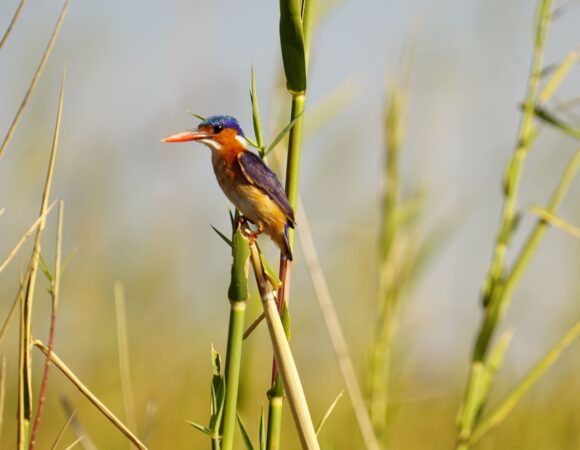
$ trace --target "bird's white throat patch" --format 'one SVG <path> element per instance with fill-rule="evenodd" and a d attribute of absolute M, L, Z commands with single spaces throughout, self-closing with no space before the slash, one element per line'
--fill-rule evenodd
<path fill-rule="evenodd" d="M 222 145 L 216 141 L 212 139 L 200 139 L 199 143 L 200 142 L 210 147 L 210 149 L 219 151 L 222 147 Z"/>
<path fill-rule="evenodd" d="M 247 142 L 245 138 L 241 136 L 237 135 L 236 135 L 235 139 L 246 149 L 248 148 L 247 146 Z"/>

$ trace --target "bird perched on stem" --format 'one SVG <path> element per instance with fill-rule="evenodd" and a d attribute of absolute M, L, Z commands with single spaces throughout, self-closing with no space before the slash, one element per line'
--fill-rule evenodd
<path fill-rule="evenodd" d="M 208 118 L 200 123 L 197 129 L 181 132 L 165 138 L 162 142 L 175 142 L 198 141 L 209 147 L 212 153 L 212 163 L 218 183 L 227 197 L 241 212 L 249 220 L 258 228 L 254 235 L 264 232 L 270 236 L 288 260 L 293 260 L 289 239 L 289 227 L 295 228 L 294 214 L 280 181 L 259 156 L 249 151 L 243 132 L 237 120 L 231 116 L 217 115 Z"/>

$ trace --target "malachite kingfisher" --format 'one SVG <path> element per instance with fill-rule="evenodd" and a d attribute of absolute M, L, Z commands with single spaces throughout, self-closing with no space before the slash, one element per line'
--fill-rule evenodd
<path fill-rule="evenodd" d="M 289 239 L 289 228 L 295 228 L 294 212 L 278 178 L 259 156 L 249 151 L 246 139 L 238 122 L 234 117 L 225 115 L 216 115 L 203 120 L 195 130 L 184 131 L 165 138 L 162 142 L 174 142 L 199 141 L 211 149 L 213 167 L 218 183 L 226 196 L 244 216 L 258 228 L 256 234 L 264 232 L 270 236 L 288 260 L 293 260 Z"/>

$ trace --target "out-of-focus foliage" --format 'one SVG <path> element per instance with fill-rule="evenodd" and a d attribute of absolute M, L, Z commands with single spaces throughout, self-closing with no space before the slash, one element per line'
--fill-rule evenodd
<path fill-rule="evenodd" d="M 210 228 L 229 229 L 228 205 L 214 180 L 207 151 L 189 144 L 167 149 L 158 142 L 166 134 L 198 124 L 185 111 L 234 114 L 249 135 L 253 124 L 247 93 L 251 63 L 256 69 L 265 143 L 272 142 L 279 130 L 276 114 L 289 105 L 268 105 L 280 61 L 277 4 L 265 1 L 242 5 L 181 1 L 161 2 L 72 2 L 57 43 L 0 164 L 0 260 L 37 218 L 56 114 L 56 96 L 64 63 L 68 61 L 68 80 L 52 198 L 65 198 L 62 280 L 54 350 L 110 409 L 124 419 L 115 327 L 114 281 L 121 280 L 125 286 L 129 357 L 139 435 L 153 448 L 207 448 L 207 439 L 184 422 L 208 423 L 208 383 L 213 373 L 206 354 L 211 341 L 222 354 L 225 350 L 230 251 Z M 317 33 L 310 56 L 309 103 L 313 107 L 344 80 L 354 77 L 357 95 L 328 125 L 307 136 L 303 153 L 301 191 L 350 350 L 359 368 L 364 367 L 364 349 L 370 339 L 376 279 L 383 78 L 386 68 L 395 68 L 409 29 L 421 17 L 404 159 L 401 163 L 401 189 L 406 199 L 420 179 L 425 195 L 425 211 L 418 228 L 443 223 L 447 215 L 458 211 L 465 219 L 442 255 L 427 260 L 422 281 L 409 290 L 392 355 L 392 414 L 387 431 L 391 448 L 418 449 L 451 448 L 455 441 L 455 416 L 462 397 L 468 360 L 477 323 L 480 281 L 489 260 L 500 207 L 502 168 L 512 150 L 528 66 L 534 2 L 383 2 L 376 0 L 362 5 L 345 1 L 329 14 Z M 561 231 L 549 231 L 523 280 L 504 323 L 515 332 L 489 406 L 493 407 L 577 319 L 579 242 Z M 579 348 L 571 347 L 501 424 L 479 443 L 481 448 L 575 448 L 579 440 Z M 292 295 L 292 344 L 315 421 L 319 421 L 343 384 L 298 252 Z M 56 3 L 27 3 L 0 53 L 0 136 L 4 136 L 32 78 L 60 10 Z M 68 417 L 58 397 L 65 395 L 76 409 L 75 417 L 99 448 L 126 448 L 124 438 L 55 370 L 50 373 L 46 406 L 36 448 L 49 448 Z M 520 203 L 543 205 L 577 142 L 546 125 L 528 159 Z M 261 326 L 247 339 L 241 412 L 248 434 L 257 443 L 261 408 L 266 402 L 271 356 L 266 330 Z M 0 447 L 14 447 L 16 421 L 17 321 L 13 321 L 0 345 L 7 358 L 6 400 Z M 339 401 L 320 434 L 322 448 L 350 449 L 362 446 L 348 401 Z M 559 62 L 580 39 L 580 9 L 557 3 L 561 8 L 547 47 L 546 63 Z M 0 276 L 0 321 L 6 316 L 18 289 L 19 272 L 26 269 L 32 242 L 28 242 Z M 575 131 L 579 126 L 577 102 L 560 106 L 559 100 L 580 97 L 577 68 L 572 70 L 558 91 L 558 100 L 546 110 Z M 32 321 L 38 337 L 46 342 L 50 309 L 49 283 L 39 277 Z M 580 225 L 577 179 L 557 216 Z M 298 448 L 290 414 L 284 414 L 283 447 Z M 8 25 L 18 2 L 0 3 L 0 34 Z M 43 259 L 53 261 L 55 242 L 47 238 L 43 245 Z M 43 358 L 33 352 L 33 380 L 40 380 Z M 55 236 L 55 215 L 49 215 L 45 236 Z M 63 447 L 76 439 L 73 427 L 66 428 Z M 519 227 L 532 227 L 535 216 L 524 214 Z M 275 254 L 267 239 L 260 244 L 268 256 Z"/>

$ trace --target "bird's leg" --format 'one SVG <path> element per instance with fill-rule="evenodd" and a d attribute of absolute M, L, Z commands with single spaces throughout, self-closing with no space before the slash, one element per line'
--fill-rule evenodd
<path fill-rule="evenodd" d="M 262 227 L 256 224 L 256 230 L 252 230 L 249 224 L 254 224 L 250 219 L 243 215 L 239 215 L 237 219 L 237 223 L 241 226 L 243 231 L 252 244 L 263 231 Z"/>

